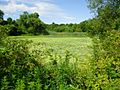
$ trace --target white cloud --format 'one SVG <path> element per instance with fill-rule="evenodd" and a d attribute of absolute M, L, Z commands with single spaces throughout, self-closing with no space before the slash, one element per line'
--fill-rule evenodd
<path fill-rule="evenodd" d="M 54 18 L 58 19 L 57 18 L 62 20 L 64 23 L 64 21 L 67 22 L 68 20 L 68 22 L 72 21 L 71 22 L 76 20 L 76 18 L 72 17 L 66 13 L 64 13 L 66 12 L 57 5 L 51 2 L 54 0 L 29 0 L 29 3 L 28 0 L 7 0 L 7 4 L 0 4 L 0 9 L 4 11 L 6 15 L 7 14 L 15 14 L 19 11 L 21 12 L 26 11 L 31 12 L 35 12 L 39 13 L 40 16 L 43 16 L 47 18 L 56 19 Z"/>
<path fill-rule="evenodd" d="M 16 10 L 27 11 L 25 10 L 29 10 L 31 9 L 24 4 L 19 4 L 21 5 L 17 4 L 16 5 L 16 1 L 12 0 L 10 1 L 9 2 L 9 3 L 5 5 L 0 5 L 0 7 L 5 13 L 9 14 L 10 13 L 14 13 L 18 11 Z"/>

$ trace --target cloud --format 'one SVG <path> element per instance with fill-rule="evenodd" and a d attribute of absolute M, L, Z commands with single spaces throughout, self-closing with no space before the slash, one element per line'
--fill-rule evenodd
<path fill-rule="evenodd" d="M 20 5 L 15 3 L 17 2 L 13 0 L 11 0 L 7 2 L 9 3 L 5 5 L 4 4 L 0 5 L 0 9 L 4 11 L 4 12 L 8 14 L 11 13 L 15 13 L 19 10 L 23 11 L 28 10 L 29 10 L 29 6 L 28 8 L 25 4 L 20 4 Z"/>
<path fill-rule="evenodd" d="M 76 20 L 77 19 L 69 15 L 64 11 L 66 10 L 64 10 L 57 5 L 53 3 L 53 0 L 29 0 L 29 3 L 28 0 L 4 0 L 0 2 L 3 2 L 1 3 L 0 4 L 0 9 L 4 11 L 6 15 L 13 15 L 11 14 L 15 15 L 19 13 L 20 12 L 27 11 L 31 13 L 33 12 L 37 12 L 42 18 L 43 16 L 47 18 L 51 18 L 51 20 L 58 19 L 62 21 L 63 22 L 71 21 L 71 22 Z M 3 3 L 5 4 L 2 4 Z"/>

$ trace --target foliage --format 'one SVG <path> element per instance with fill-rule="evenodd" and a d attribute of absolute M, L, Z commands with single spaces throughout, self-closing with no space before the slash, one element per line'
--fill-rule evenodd
<path fill-rule="evenodd" d="M 31 34 L 35 35 L 42 34 L 47 35 L 49 34 L 46 29 L 46 25 L 39 19 L 39 17 L 38 13 L 33 13 L 29 14 L 28 12 L 24 12 L 21 16 L 20 14 L 20 18 L 16 20 L 14 20 L 10 17 L 6 19 L 8 20 L 4 20 L 3 17 L 4 14 L 3 11 L 0 10 L 0 25 L 4 26 L 8 31 L 8 35 L 13 36 L 15 36 L 23 34 Z"/>
<path fill-rule="evenodd" d="M 0 35 L 1 33 L 0 38 L 0 46 L 2 46 L 3 42 L 7 35 L 7 31 L 5 27 L 1 25 L 0 26 Z"/>
<path fill-rule="evenodd" d="M 82 31 L 79 24 L 71 24 L 73 23 L 67 24 L 59 24 L 51 23 L 53 24 L 48 24 L 47 26 L 47 30 L 51 31 L 60 32 L 82 32 Z"/>
<path fill-rule="evenodd" d="M 101 24 L 101 29 L 102 27 L 101 31 L 98 32 L 101 32 L 103 34 L 105 32 L 109 30 L 114 30 L 112 29 L 117 30 L 119 29 L 120 12 L 120 1 L 118 0 L 87 0 L 89 4 L 90 5 L 88 5 L 91 10 L 95 11 L 96 14 L 97 12 L 97 17 L 99 20 Z"/>
<path fill-rule="evenodd" d="M 3 19 L 4 13 L 1 9 L 0 12 L 0 20 Z"/>
<path fill-rule="evenodd" d="M 36 35 L 39 34 L 44 33 L 42 34 L 47 34 L 47 31 L 45 31 L 45 26 L 43 22 L 39 19 L 39 17 L 38 13 L 34 13 L 30 14 L 28 12 L 24 12 L 21 16 L 20 14 L 20 19 L 17 20 L 18 27 L 20 31 L 21 32 L 25 34 L 29 34 L 28 33 Z"/>
<path fill-rule="evenodd" d="M 94 57 L 91 63 L 92 63 L 92 68 L 93 72 L 94 80 L 91 81 L 95 83 L 90 87 L 96 88 L 97 90 L 101 89 L 106 90 L 118 90 L 120 88 L 119 84 L 120 86 L 120 65 L 119 61 L 120 51 L 119 46 L 120 48 L 120 32 L 119 23 L 120 17 L 119 19 L 120 12 L 119 7 L 120 3 L 119 0 L 87 0 L 89 1 L 89 5 L 91 9 L 95 10 L 97 14 L 97 19 L 99 20 L 100 26 L 98 29 L 98 31 L 96 30 L 97 31 L 96 35 L 98 35 L 98 39 L 95 39 L 94 42 Z M 92 35 L 94 35 L 93 32 Z"/>
<path fill-rule="evenodd" d="M 120 43 L 119 44 L 120 40 L 120 32 L 113 30 L 112 31 L 107 33 L 109 35 L 103 39 L 103 37 L 100 41 L 100 39 L 97 40 L 96 38 L 94 41 L 95 45 L 94 43 L 94 57 L 91 63 L 92 63 L 92 68 L 94 75 L 94 79 L 93 81 L 94 83 L 92 87 L 96 88 L 96 89 L 115 90 L 119 89 L 120 88 L 119 84 L 120 86 L 120 65 L 119 61 L 120 51 L 119 47 Z M 97 86 L 94 86 L 95 85 Z"/>
<path fill-rule="evenodd" d="M 0 69 L 0 81 L 1 83 L 4 79 L 2 78 L 6 77 L 7 82 L 9 83 L 8 85 L 8 89 L 13 88 L 15 84 L 15 81 L 18 79 L 16 78 L 20 78 L 21 79 L 22 77 L 27 75 L 26 71 L 29 71 L 29 67 L 28 60 L 30 57 L 32 61 L 32 58 L 28 55 L 30 54 L 27 54 L 28 51 L 27 50 L 26 43 L 28 42 L 20 41 L 13 41 L 9 40 L 6 44 L 5 48 L 4 50 L 0 52 L 0 64 L 1 62 Z M 0 85 L 1 87 L 5 87 L 1 85 Z"/>

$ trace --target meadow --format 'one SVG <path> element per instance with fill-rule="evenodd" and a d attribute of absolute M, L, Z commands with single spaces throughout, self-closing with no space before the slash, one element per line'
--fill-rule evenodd
<path fill-rule="evenodd" d="M 50 53 L 64 55 L 66 51 L 69 51 L 72 55 L 76 55 L 75 56 L 80 58 L 81 59 L 86 59 L 91 57 L 93 51 L 92 48 L 92 39 L 90 37 L 84 36 L 85 37 L 78 36 L 80 37 L 76 36 L 64 36 L 58 35 L 60 36 L 47 35 L 49 36 L 17 36 L 9 37 L 13 39 L 14 37 L 14 39 L 23 40 L 30 40 L 34 42 L 32 43 L 34 44 L 30 45 L 30 47 L 33 51 L 33 49 L 37 50 L 41 49 L 41 46 L 40 48 L 38 44 L 40 44 L 38 43 L 42 44 L 42 48 L 43 48 L 46 49 L 50 49 L 53 51 Z"/>

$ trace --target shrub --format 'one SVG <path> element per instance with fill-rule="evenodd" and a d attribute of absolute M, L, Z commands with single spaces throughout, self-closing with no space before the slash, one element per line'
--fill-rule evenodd
<path fill-rule="evenodd" d="M 34 66 L 38 66 L 35 64 L 37 64 L 34 57 L 33 56 L 29 54 L 28 46 L 27 46 L 29 42 L 27 41 L 22 40 L 18 41 L 14 40 L 10 40 L 6 42 L 6 45 L 4 50 L 0 52 L 0 64 L 1 62 L 0 67 L 0 82 L 7 81 L 8 83 L 8 89 L 14 89 L 16 85 L 17 84 L 19 83 L 20 84 L 24 81 L 23 85 L 24 84 L 26 83 L 28 84 L 27 82 L 31 81 L 31 79 L 33 76 L 33 74 Z M 1 86 L 0 88 L 2 88 L 5 86 L 0 85 Z M 23 81 L 22 80 L 23 78 Z"/>
<path fill-rule="evenodd" d="M 92 86 L 93 88 L 106 90 L 107 88 L 107 90 L 111 89 L 112 90 L 116 90 L 120 88 L 120 65 L 119 61 L 120 55 L 120 51 L 119 47 L 120 43 L 120 32 L 118 31 L 112 30 L 111 32 L 107 32 L 106 35 L 106 36 L 100 38 L 98 42 L 98 39 L 94 46 L 94 58 L 91 63 L 92 63 L 92 68 L 94 75 L 94 79 L 92 80 L 93 84 Z"/>

